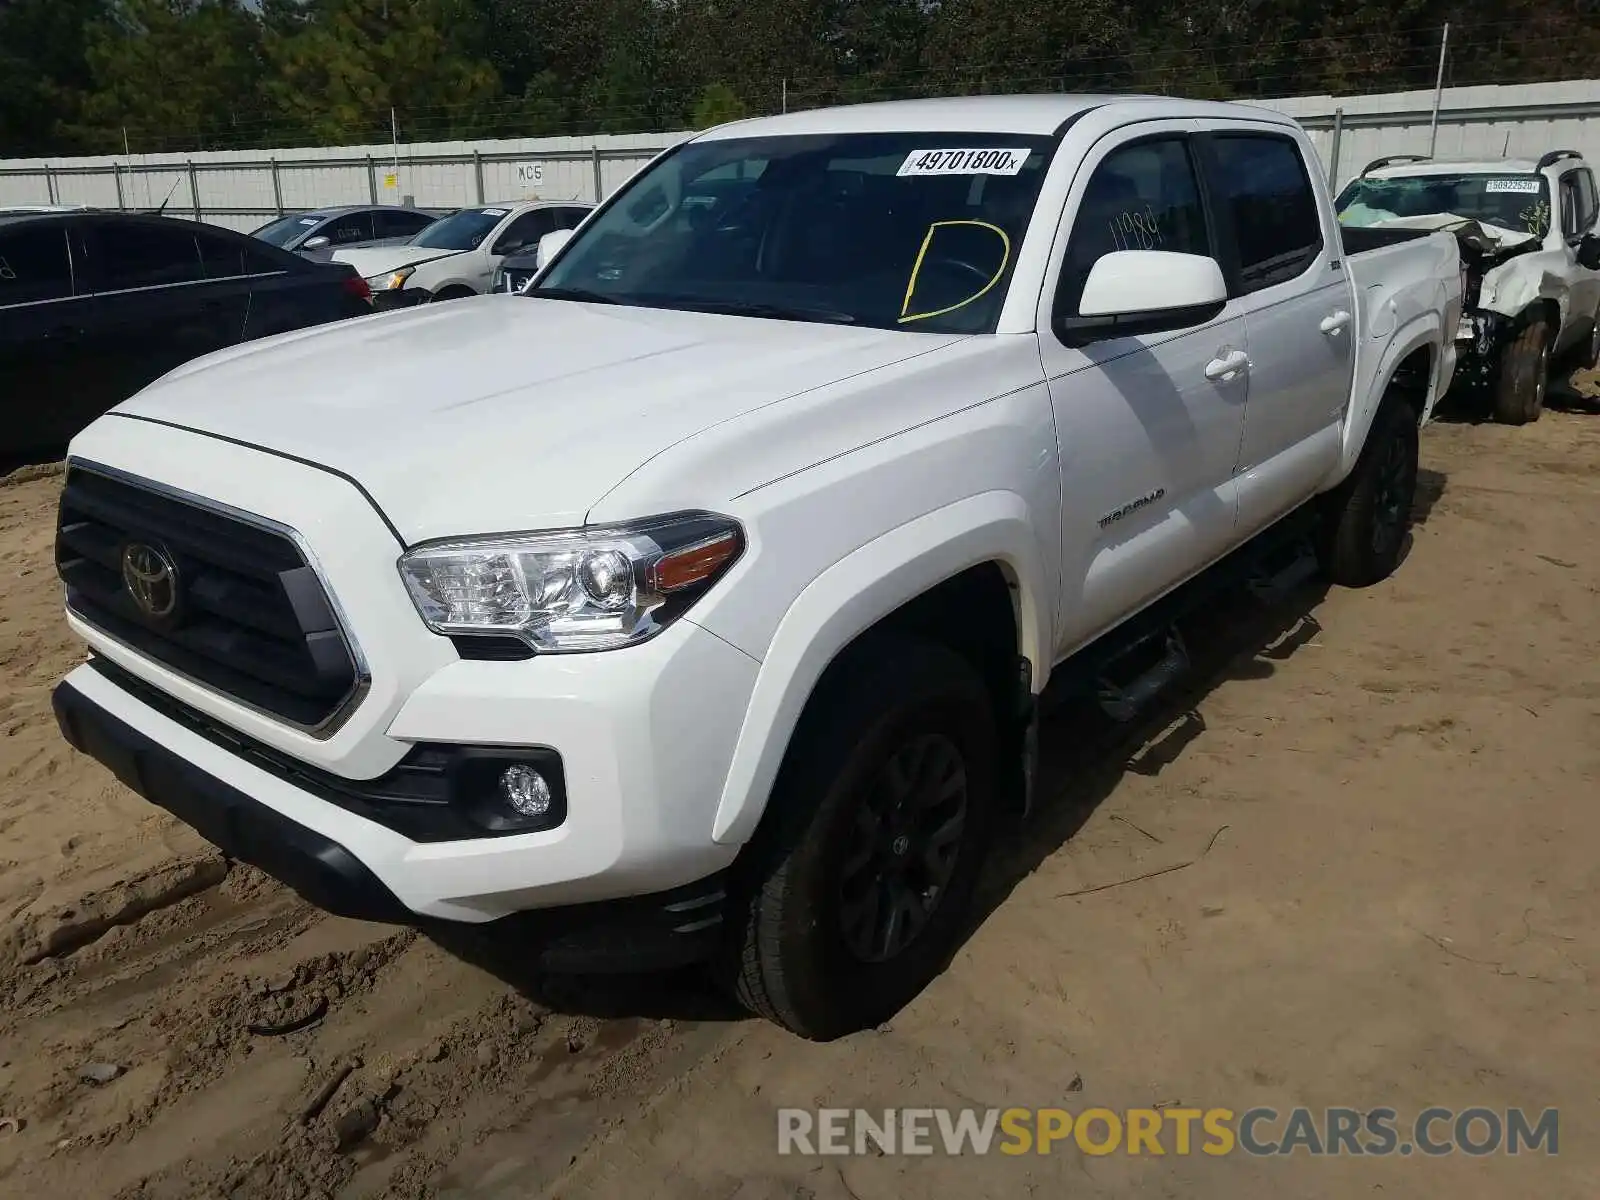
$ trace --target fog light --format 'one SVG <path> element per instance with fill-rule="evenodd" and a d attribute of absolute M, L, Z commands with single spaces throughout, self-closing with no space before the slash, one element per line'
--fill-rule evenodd
<path fill-rule="evenodd" d="M 515 764 L 505 768 L 500 777 L 499 785 L 502 796 L 508 806 L 519 815 L 530 818 L 544 816 L 550 811 L 552 803 L 552 791 L 548 781 L 536 770 L 523 764 Z"/>

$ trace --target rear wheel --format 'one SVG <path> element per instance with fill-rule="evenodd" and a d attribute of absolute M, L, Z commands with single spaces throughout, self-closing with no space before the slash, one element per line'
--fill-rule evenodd
<path fill-rule="evenodd" d="M 885 637 L 853 652 L 851 660 L 834 669 L 808 707 L 786 756 L 767 819 L 750 849 L 752 869 L 736 908 L 736 939 L 727 966 L 735 994 L 745 1006 L 803 1036 L 823 1041 L 883 1022 L 915 996 L 942 968 L 964 925 L 992 829 L 996 723 L 990 697 L 976 671 L 952 650 L 926 641 Z"/>
<path fill-rule="evenodd" d="M 1513 342 L 1502 351 L 1493 404 L 1493 416 L 1497 423 L 1517 425 L 1536 421 L 1542 413 L 1550 371 L 1551 348 L 1549 327 L 1543 320 L 1535 319 L 1524 327 Z"/>
<path fill-rule="evenodd" d="M 1397 567 L 1408 527 L 1417 478 L 1419 441 L 1416 411 L 1406 402 L 1394 401 L 1383 405 L 1350 477 L 1326 497 L 1318 552 L 1325 574 L 1336 584 L 1353 587 L 1367 587 L 1387 577 Z"/>

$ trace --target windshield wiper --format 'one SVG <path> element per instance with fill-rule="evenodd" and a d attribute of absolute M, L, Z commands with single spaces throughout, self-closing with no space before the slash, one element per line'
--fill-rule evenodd
<path fill-rule="evenodd" d="M 837 310 L 754 302 L 721 301 L 688 297 L 676 298 L 651 301 L 666 307 L 753 317 L 841 324 L 856 324 L 858 319 L 851 314 Z"/>
<path fill-rule="evenodd" d="M 532 297 L 610 304 L 620 304 L 624 301 L 602 293 L 582 288 L 564 287 L 541 287 L 524 291 L 517 294 Z"/>

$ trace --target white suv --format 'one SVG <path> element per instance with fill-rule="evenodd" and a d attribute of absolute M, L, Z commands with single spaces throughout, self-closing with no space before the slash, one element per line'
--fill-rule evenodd
<path fill-rule="evenodd" d="M 1405 154 L 1376 160 L 1340 193 L 1337 203 L 1341 222 L 1349 227 L 1442 228 L 1476 222 L 1477 232 L 1463 238 L 1467 258 L 1466 315 L 1459 333 L 1465 378 L 1475 378 L 1490 390 L 1495 420 L 1516 425 L 1539 418 L 1552 365 L 1561 362 L 1577 367 L 1600 366 L 1600 202 L 1592 169 L 1575 150 L 1554 150 L 1536 159 L 1446 161 Z"/>

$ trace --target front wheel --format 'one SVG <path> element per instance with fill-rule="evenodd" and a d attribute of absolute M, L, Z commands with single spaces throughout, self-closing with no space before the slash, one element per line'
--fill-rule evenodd
<path fill-rule="evenodd" d="M 1600 309 L 1597 309 L 1586 348 L 1578 364 L 1580 369 L 1591 369 L 1600 368 Z"/>
<path fill-rule="evenodd" d="M 1417 479 L 1419 447 L 1418 416 L 1407 402 L 1390 402 L 1380 410 L 1351 475 L 1326 497 L 1318 549 L 1321 564 L 1329 580 L 1344 586 L 1365 588 L 1391 575 L 1398 564 L 1410 518 Z"/>
<path fill-rule="evenodd" d="M 955 652 L 931 642 L 887 637 L 857 651 L 830 672 L 802 717 L 780 773 L 766 821 L 749 850 L 751 869 L 738 901 L 727 969 L 735 994 L 746 1007 L 806 1038 L 826 1040 L 883 1022 L 913 998 L 942 968 L 966 922 L 992 828 L 996 733 L 992 701 L 976 671 Z"/>
<path fill-rule="evenodd" d="M 1522 329 L 1516 338 L 1502 353 L 1493 399 L 1493 416 L 1496 423 L 1516 425 L 1537 421 L 1542 413 L 1549 376 L 1551 351 L 1549 326 L 1543 320 L 1533 320 Z"/>

